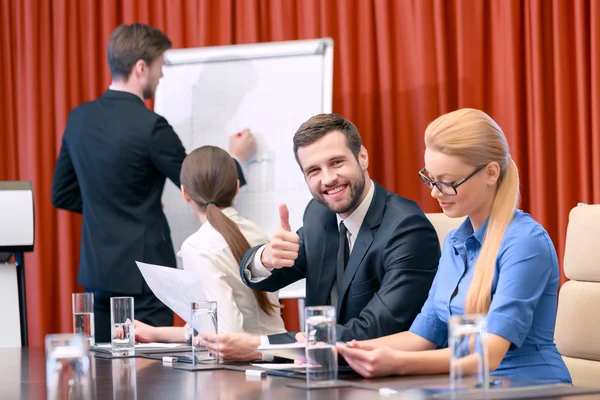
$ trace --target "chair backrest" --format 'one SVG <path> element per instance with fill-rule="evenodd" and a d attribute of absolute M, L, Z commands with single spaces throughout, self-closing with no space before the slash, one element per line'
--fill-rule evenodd
<path fill-rule="evenodd" d="M 466 217 L 455 218 L 451 218 L 447 216 L 443 213 L 427 213 L 426 215 L 434 227 L 438 235 L 439 243 L 442 248 L 445 238 L 449 232 L 459 227 L 465 219 Z"/>
<path fill-rule="evenodd" d="M 600 386 L 600 224 L 600 205 L 584 205 L 573 208 L 570 213 L 566 237 L 564 261 L 564 270 L 566 277 L 571 279 L 562 285 L 559 296 L 557 317 L 555 331 L 555 342 L 570 372 L 575 385 L 590 386 Z"/>

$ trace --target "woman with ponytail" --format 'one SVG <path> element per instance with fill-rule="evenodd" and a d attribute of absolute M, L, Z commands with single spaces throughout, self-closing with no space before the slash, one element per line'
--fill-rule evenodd
<path fill-rule="evenodd" d="M 425 133 L 425 167 L 418 173 L 448 217 L 467 217 L 461 226 L 448 234 L 443 245 L 438 271 L 424 306 L 408 331 L 369 341 L 351 341 L 350 347 L 338 346 L 339 352 L 356 371 L 366 377 L 400 374 L 400 375 L 449 373 L 448 322 L 452 315 L 485 314 L 488 328 L 488 362 L 491 375 L 525 379 L 541 382 L 571 382 L 571 377 L 553 341 L 559 279 L 558 259 L 552 242 L 545 229 L 529 215 L 517 209 L 519 194 L 518 170 L 510 155 L 506 138 L 497 123 L 481 110 L 462 109 L 440 116 L 428 126 Z M 475 371 L 476 362 L 463 364 L 463 372 Z"/>
<path fill-rule="evenodd" d="M 233 201 L 239 190 L 239 182 L 236 168 L 233 158 L 225 151 L 215 146 L 204 146 L 193 151 L 184 160 L 180 174 L 182 194 L 194 214 L 202 223 L 201 228 L 185 240 L 178 255 L 182 258 L 184 268 L 202 276 L 202 287 L 198 287 L 198 298 L 217 302 L 219 332 L 243 332 L 254 335 L 267 335 L 285 332 L 284 324 L 280 314 L 280 307 L 277 293 L 269 293 L 250 290 L 241 280 L 239 270 L 242 258 L 247 250 L 256 245 L 268 242 L 269 238 L 256 224 L 243 218 L 233 207 Z M 135 327 L 137 341 L 182 342 L 185 334 L 188 338 L 187 327 L 151 327 L 136 321 Z"/>

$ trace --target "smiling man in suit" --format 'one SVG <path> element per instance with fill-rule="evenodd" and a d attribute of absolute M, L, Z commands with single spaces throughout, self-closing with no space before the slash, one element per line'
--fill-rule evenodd
<path fill-rule="evenodd" d="M 165 53 L 172 43 L 162 31 L 144 24 L 119 25 L 112 33 L 107 48 L 107 55 L 113 81 L 109 89 L 98 99 L 79 105 L 69 115 L 54 173 L 52 188 L 52 202 L 55 207 L 83 214 L 81 249 L 78 283 L 94 295 L 96 342 L 110 342 L 110 297 L 134 296 L 135 318 L 154 326 L 173 325 L 173 312 L 157 299 L 148 287 L 134 261 L 176 267 L 176 261 L 168 224 L 160 201 L 167 177 L 179 188 L 181 164 L 187 155 L 181 142 L 166 119 L 146 107 L 144 101 L 153 97 L 162 74 Z M 230 138 L 230 154 L 242 162 L 255 147 L 254 137 L 248 130 Z M 240 167 L 236 160 L 240 182 L 245 183 Z"/>
<path fill-rule="evenodd" d="M 337 114 L 320 114 L 303 123 L 294 136 L 294 153 L 313 197 L 306 208 L 302 227 L 296 232 L 291 231 L 287 206 L 280 206 L 280 225 L 269 244 L 249 249 L 241 265 L 241 278 L 252 290 L 275 291 L 306 277 L 306 306 L 333 305 L 337 311 L 337 334 L 340 341 L 372 339 L 388 334 L 407 330 L 423 306 L 436 272 L 440 254 L 440 248 L 436 231 L 416 203 L 388 191 L 371 180 L 368 172 L 369 156 L 355 125 Z M 258 353 L 250 354 L 250 350 L 265 342 L 265 338 L 249 337 L 242 338 L 238 335 L 222 334 L 219 338 L 219 351 L 224 359 L 253 359 Z M 269 343 L 274 344 L 295 341 L 295 333 L 268 336 Z M 203 339 L 210 348 L 212 338 L 208 336 Z"/>

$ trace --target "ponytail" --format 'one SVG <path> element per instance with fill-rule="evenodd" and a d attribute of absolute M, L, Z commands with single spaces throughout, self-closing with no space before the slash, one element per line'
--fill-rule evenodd
<path fill-rule="evenodd" d="M 206 215 L 209 222 L 224 238 L 230 248 L 237 263 L 241 264 L 244 255 L 251 247 L 247 240 L 241 232 L 237 225 L 233 221 L 223 214 L 213 200 L 206 203 Z M 271 303 L 266 292 L 253 290 L 253 293 L 260 308 L 268 315 L 274 315 L 275 311 L 280 306 Z"/>
<path fill-rule="evenodd" d="M 487 314 L 491 303 L 493 278 L 495 273 L 495 266 L 497 257 L 506 229 L 513 219 L 519 196 L 519 183 L 518 170 L 513 160 L 508 155 L 509 159 L 507 167 L 501 176 L 498 188 L 493 203 L 481 251 L 474 268 L 473 278 L 467 293 L 465 303 L 465 314 Z"/>

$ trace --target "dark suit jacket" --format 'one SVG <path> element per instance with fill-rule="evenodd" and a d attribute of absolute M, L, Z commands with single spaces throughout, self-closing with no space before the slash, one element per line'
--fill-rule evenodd
<path fill-rule="evenodd" d="M 187 154 L 179 138 L 165 119 L 147 108 L 138 96 L 126 92 L 109 90 L 99 99 L 77 106 L 69 116 L 55 170 L 52 186 L 52 202 L 55 207 L 83 214 L 81 249 L 78 283 L 86 288 L 129 294 L 138 294 L 148 290 L 135 263 L 135 260 L 175 267 L 176 262 L 168 224 L 161 205 L 161 199 L 166 177 L 179 187 L 181 165 Z"/>
<path fill-rule="evenodd" d="M 373 200 L 363 222 L 349 258 L 342 282 L 338 282 L 337 327 L 338 339 L 345 341 L 353 339 L 364 340 L 383 336 L 407 330 L 421 309 L 426 299 L 435 274 L 440 256 L 440 249 L 437 234 L 430 222 L 416 203 L 392 193 L 376 184 Z M 245 266 L 253 260 L 257 247 L 249 250 L 246 254 L 241 267 L 242 280 L 252 289 L 264 291 L 276 291 L 302 278 L 306 278 L 306 306 L 326 305 L 336 277 L 336 260 L 339 238 L 336 214 L 312 199 L 306 208 L 302 227 L 298 231 L 301 240 L 298 260 L 293 267 L 273 270 L 271 276 L 257 283 L 250 283 Z"/>

